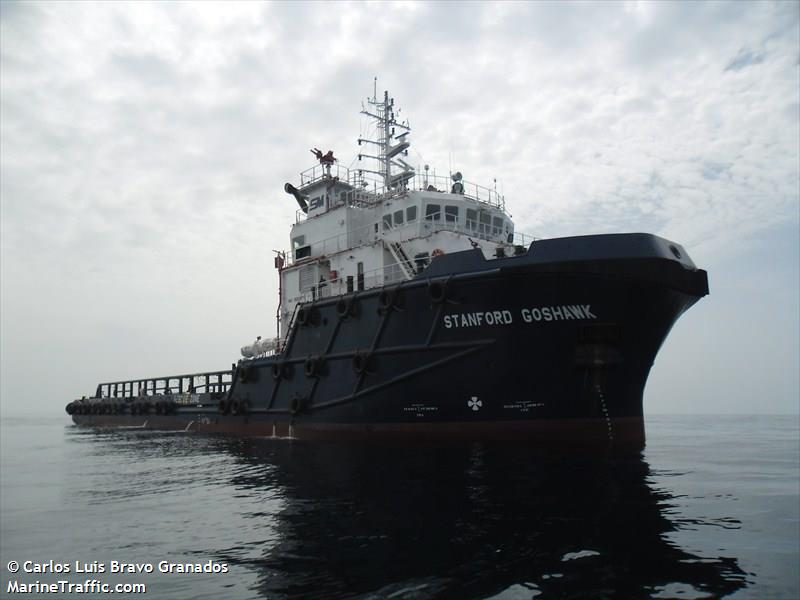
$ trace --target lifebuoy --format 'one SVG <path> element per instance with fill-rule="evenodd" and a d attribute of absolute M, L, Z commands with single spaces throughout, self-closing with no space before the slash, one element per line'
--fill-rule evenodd
<path fill-rule="evenodd" d="M 443 249 L 437 248 L 433 250 L 431 254 L 432 258 L 442 256 L 446 253 L 442 250 Z"/>

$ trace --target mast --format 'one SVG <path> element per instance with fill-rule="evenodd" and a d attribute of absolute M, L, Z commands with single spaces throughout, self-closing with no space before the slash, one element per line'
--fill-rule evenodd
<path fill-rule="evenodd" d="M 378 170 L 360 169 L 361 171 L 375 174 L 381 177 L 387 190 L 396 187 L 404 187 L 408 181 L 414 176 L 414 168 L 403 160 L 399 155 L 406 155 L 411 142 L 406 139 L 411 130 L 407 122 L 398 122 L 394 110 L 394 99 L 389 97 L 388 91 L 384 91 L 383 99 L 379 101 L 375 90 L 372 98 L 366 99 L 373 111 L 362 109 L 361 113 L 369 117 L 375 121 L 377 126 L 377 139 L 358 138 L 358 144 L 372 144 L 377 146 L 377 154 L 359 153 L 358 159 L 367 158 L 375 160 L 378 164 Z M 392 173 L 393 166 L 401 170 L 396 173 Z M 393 139 L 397 142 L 392 146 Z"/>

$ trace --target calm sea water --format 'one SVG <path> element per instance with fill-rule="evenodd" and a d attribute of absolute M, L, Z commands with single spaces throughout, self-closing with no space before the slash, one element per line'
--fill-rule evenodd
<path fill-rule="evenodd" d="M 648 448 L 638 457 L 556 455 L 529 447 L 470 444 L 353 445 L 267 439 L 245 439 L 127 430 L 108 431 L 77 428 L 64 419 L 1 421 L 0 486 L 0 597 L 11 597 L 8 581 L 144 583 L 151 598 L 600 598 L 800 598 L 800 434 L 797 417 L 664 417 L 648 418 Z M 8 573 L 8 561 L 52 562 L 70 565 L 70 574 Z M 227 574 L 160 573 L 161 562 L 227 565 Z M 110 574 L 113 561 L 153 565 L 154 573 Z M 103 566 L 105 573 L 75 573 L 76 561 L 85 570 Z"/>

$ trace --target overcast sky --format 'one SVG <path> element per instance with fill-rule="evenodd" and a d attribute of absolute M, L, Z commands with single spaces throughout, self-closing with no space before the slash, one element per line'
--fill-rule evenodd
<path fill-rule="evenodd" d="M 98 381 L 222 369 L 238 359 L 238 348 L 258 335 L 274 335 L 278 285 L 271 250 L 286 248 L 296 205 L 281 187 L 314 161 L 308 148 L 332 149 L 347 167 L 364 123 L 358 113 L 377 76 L 379 91 L 388 88 L 413 128 L 410 162 L 447 172 L 452 163 L 468 180 L 501 186 L 518 230 L 540 237 L 645 230 L 682 243 L 699 266 L 708 269 L 711 293 L 681 318 L 659 354 L 645 393 L 645 413 L 798 412 L 800 221 L 800 20 L 797 2 L 383 3 L 11 3 L 0 1 L 0 362 L 0 410 L 4 416 L 23 413 L 60 414 L 67 401 L 93 392 Z"/>

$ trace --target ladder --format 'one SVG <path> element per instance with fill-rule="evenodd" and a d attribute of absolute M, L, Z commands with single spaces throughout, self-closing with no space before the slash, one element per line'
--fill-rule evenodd
<path fill-rule="evenodd" d="M 401 242 L 385 242 L 385 243 L 394 259 L 400 268 L 405 278 L 409 280 L 414 277 L 416 272 L 413 263 L 408 256 Z"/>

